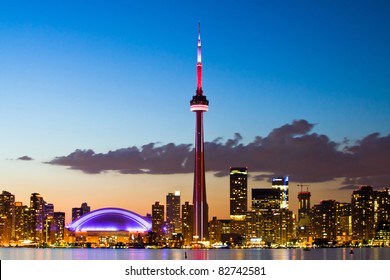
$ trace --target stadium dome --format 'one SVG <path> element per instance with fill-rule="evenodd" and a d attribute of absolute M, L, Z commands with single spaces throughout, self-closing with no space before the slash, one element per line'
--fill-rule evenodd
<path fill-rule="evenodd" d="M 105 232 L 116 231 L 139 232 L 146 232 L 151 230 L 152 226 L 151 221 L 145 217 L 139 215 L 133 212 L 124 209 L 118 208 L 102 208 L 90 212 L 73 221 L 72 223 L 67 226 L 67 229 L 72 232 Z"/>

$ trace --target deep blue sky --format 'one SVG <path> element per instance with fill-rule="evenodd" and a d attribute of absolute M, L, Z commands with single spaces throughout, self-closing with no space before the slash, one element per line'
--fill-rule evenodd
<path fill-rule="evenodd" d="M 139 147 L 150 143 L 167 144 L 192 144 L 194 137 L 194 114 L 189 111 L 189 101 L 195 92 L 195 75 L 197 24 L 201 21 L 203 52 L 203 89 L 210 102 L 209 112 L 205 114 L 205 140 L 223 143 L 240 133 L 243 145 L 251 143 L 258 136 L 265 138 L 275 129 L 290 124 L 295 120 L 305 120 L 314 126 L 304 124 L 303 135 L 314 133 L 325 136 L 339 145 L 349 138 L 349 146 L 373 133 L 378 133 L 377 138 L 390 134 L 390 1 L 254 1 L 9 1 L 0 3 L 0 105 L 1 165 L 8 173 L 1 183 L 11 190 L 19 184 L 17 178 L 8 179 L 23 168 L 34 171 L 40 184 L 46 184 L 47 168 L 58 169 L 42 164 L 57 157 L 64 157 L 78 149 L 91 149 L 106 156 L 106 152 L 134 146 Z M 22 156 L 34 159 L 29 168 L 13 161 Z M 277 169 L 257 167 L 257 171 L 290 173 L 288 167 Z M 63 174 L 82 176 L 81 172 L 62 169 Z M 60 163 L 85 172 L 88 168 L 76 168 L 74 163 Z M 382 172 L 372 172 L 362 176 L 383 176 Z M 357 170 L 340 174 L 350 178 Z M 172 170 L 155 173 L 176 173 Z"/>

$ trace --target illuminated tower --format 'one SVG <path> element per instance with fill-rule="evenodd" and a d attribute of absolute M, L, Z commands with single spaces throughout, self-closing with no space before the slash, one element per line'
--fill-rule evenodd
<path fill-rule="evenodd" d="M 194 240 L 201 240 L 208 239 L 208 207 L 206 198 L 205 175 L 204 152 L 204 142 L 203 119 L 203 112 L 207 112 L 209 103 L 207 99 L 203 94 L 202 85 L 202 69 L 201 50 L 200 27 L 199 23 L 198 30 L 198 37 L 197 60 L 196 68 L 197 70 L 197 85 L 196 94 L 190 102 L 191 111 L 196 113 L 195 149 L 194 183 L 193 196 L 193 234 Z"/>
<path fill-rule="evenodd" d="M 247 211 L 247 175 L 248 173 L 247 168 L 241 167 L 231 167 L 230 170 L 230 218 L 232 222 L 231 226 L 232 228 L 232 233 L 245 234 L 245 219 Z"/>

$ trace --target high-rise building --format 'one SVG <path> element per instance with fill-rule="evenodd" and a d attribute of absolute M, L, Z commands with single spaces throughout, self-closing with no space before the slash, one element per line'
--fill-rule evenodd
<path fill-rule="evenodd" d="M 302 239 L 302 241 L 308 241 L 308 240 L 311 235 L 311 211 L 310 200 L 311 194 L 308 190 L 304 191 L 301 190 L 298 194 L 298 227 L 297 231 L 298 237 Z"/>
<path fill-rule="evenodd" d="M 77 208 L 72 208 L 72 221 L 73 221 L 79 218 L 85 214 L 90 212 L 91 210 L 89 205 L 85 202 L 81 204 L 81 207 Z"/>
<path fill-rule="evenodd" d="M 353 239 L 363 243 L 367 242 L 373 238 L 375 234 L 375 201 L 376 193 L 371 186 L 363 186 L 358 190 L 353 191 L 351 202 L 352 206 L 352 223 Z"/>
<path fill-rule="evenodd" d="M 158 238 L 161 238 L 165 233 L 163 229 L 164 225 L 164 205 L 162 205 L 158 202 L 155 202 L 154 206 L 153 204 L 152 207 L 152 231 L 155 232 Z"/>
<path fill-rule="evenodd" d="M 247 209 L 247 176 L 248 172 L 246 167 L 231 167 L 230 170 L 230 218 L 232 222 L 231 225 L 231 233 L 245 234 L 245 220 Z"/>
<path fill-rule="evenodd" d="M 185 202 L 182 206 L 182 232 L 184 240 L 184 244 L 188 245 L 191 243 L 193 236 L 193 206 L 189 202 Z"/>
<path fill-rule="evenodd" d="M 181 233 L 182 231 L 181 227 L 180 210 L 181 205 L 180 204 L 180 191 L 176 191 L 175 193 L 169 193 L 166 197 L 166 219 L 167 231 L 170 236 L 174 233 Z"/>
<path fill-rule="evenodd" d="M 338 202 L 337 205 L 337 241 L 345 244 L 351 241 L 352 237 L 352 222 L 351 207 L 351 203 L 342 202 Z"/>
<path fill-rule="evenodd" d="M 337 234 L 337 202 L 334 200 L 325 200 L 320 202 L 320 204 L 313 206 L 313 220 L 312 225 L 313 237 L 317 239 L 323 239 L 328 241 L 332 241 L 336 240 Z"/>
<path fill-rule="evenodd" d="M 31 233 L 30 236 L 34 242 L 44 242 L 43 237 L 44 224 L 45 212 L 44 214 L 45 209 L 45 205 L 46 203 L 43 198 L 39 193 L 32 193 L 30 197 L 30 229 Z"/>
<path fill-rule="evenodd" d="M 263 212 L 274 211 L 280 209 L 280 199 L 281 193 L 280 189 L 270 188 L 253 188 L 252 191 L 252 210 Z"/>
<path fill-rule="evenodd" d="M 0 231 L 0 242 L 3 244 L 8 244 L 14 239 L 15 235 L 15 196 L 7 191 L 3 191 L 0 195 L 0 216 L 1 220 Z"/>
<path fill-rule="evenodd" d="M 28 206 L 22 204 L 22 202 L 15 202 L 15 240 L 19 241 L 28 240 L 30 239 L 30 234 L 31 232 L 30 227 L 30 223 L 31 219 L 30 210 Z"/>
<path fill-rule="evenodd" d="M 260 188 L 258 189 L 252 189 L 252 211 L 260 212 L 261 216 L 261 231 L 259 234 L 263 241 L 269 244 L 275 242 L 276 238 L 276 232 L 277 222 L 274 218 L 274 213 L 280 209 L 280 205 L 281 191 L 279 188 Z"/>
<path fill-rule="evenodd" d="M 53 215 L 53 222 L 51 223 L 50 232 L 50 238 L 52 243 L 58 243 L 64 240 L 65 217 L 65 213 L 63 212 L 54 212 Z"/>
<path fill-rule="evenodd" d="M 196 93 L 190 102 L 191 111 L 196 113 L 195 151 L 194 179 L 193 198 L 194 216 L 193 223 L 193 237 L 195 241 L 200 240 L 208 240 L 208 206 L 206 196 L 205 170 L 204 147 L 203 113 L 208 111 L 208 106 L 209 102 L 203 94 L 202 83 L 202 69 L 201 48 L 200 27 L 199 23 L 198 32 L 197 63 L 196 65 L 197 73 L 197 86 Z"/>
<path fill-rule="evenodd" d="M 288 184 L 289 178 L 287 177 L 274 177 L 276 178 L 272 178 L 272 186 L 273 188 L 277 188 L 281 190 L 280 204 L 280 208 L 284 209 L 288 209 L 289 205 L 289 198 L 288 194 L 289 194 L 288 188 Z"/>

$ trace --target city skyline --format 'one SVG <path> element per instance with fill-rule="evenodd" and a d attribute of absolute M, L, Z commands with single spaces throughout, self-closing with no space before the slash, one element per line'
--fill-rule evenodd
<path fill-rule="evenodd" d="M 188 96 L 193 95 L 195 53 L 193 48 L 197 22 L 202 21 L 205 55 L 203 88 L 213 99 L 205 128 L 206 172 L 210 216 L 228 217 L 229 201 L 229 167 L 234 166 L 248 166 L 248 189 L 269 186 L 271 177 L 290 176 L 290 198 L 296 198 L 301 183 L 310 185 L 312 205 L 324 198 L 348 202 L 350 191 L 360 185 L 370 184 L 377 188 L 388 187 L 390 180 L 387 170 L 390 156 L 389 102 L 390 44 L 389 4 L 385 1 L 362 1 L 351 4 L 347 1 L 321 2 L 300 1 L 292 3 L 259 1 L 212 3 L 197 1 L 200 10 L 194 11 L 189 3 L 176 3 L 175 8 L 153 1 L 148 4 L 116 2 L 92 4 L 69 2 L 58 8 L 44 1 L 40 4 L 26 2 L 21 7 L 14 3 L 0 4 L 0 34 L 4 41 L 0 47 L 1 118 L 2 136 L 0 167 L 2 171 L 1 188 L 14 193 L 25 205 L 30 193 L 40 193 L 70 218 L 70 209 L 86 201 L 95 209 L 113 206 L 132 209 L 138 213 L 150 213 L 150 206 L 157 200 L 164 201 L 165 193 L 181 190 L 183 201 L 192 201 L 193 115 L 188 108 Z M 297 214 L 297 200 L 293 199 L 290 208 Z M 151 197 L 149 193 L 158 193 L 160 198 Z"/>

